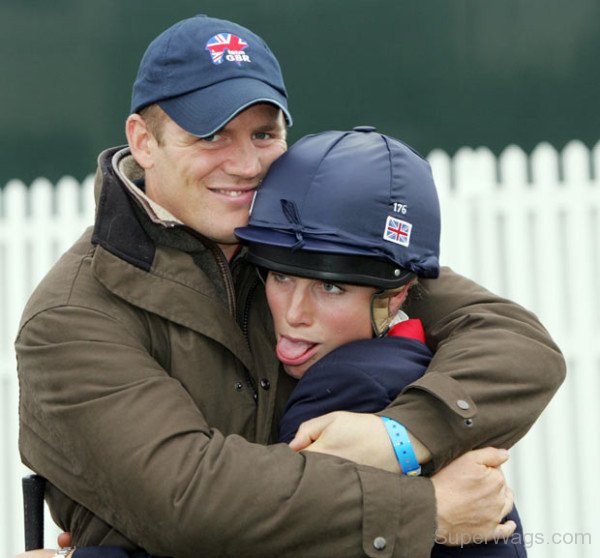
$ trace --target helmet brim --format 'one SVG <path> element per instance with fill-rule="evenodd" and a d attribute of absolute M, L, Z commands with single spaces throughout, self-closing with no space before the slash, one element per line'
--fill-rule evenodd
<path fill-rule="evenodd" d="M 291 249 L 299 247 L 304 251 L 318 252 L 336 254 L 356 255 L 373 256 L 373 252 L 355 245 L 350 246 L 333 240 L 329 237 L 322 239 L 316 238 L 309 233 L 304 232 L 297 236 L 292 232 L 285 231 L 267 227 L 249 225 L 249 226 L 236 228 L 234 231 L 235 235 L 243 242 Z"/>
<path fill-rule="evenodd" d="M 249 243 L 247 247 L 246 258 L 255 265 L 268 270 L 286 274 L 322 280 L 374 287 L 380 289 L 387 289 L 396 288 L 410 281 L 415 274 L 396 266 L 392 262 L 370 256 L 329 252 L 319 252 L 302 248 L 294 249 L 290 246 L 280 246 L 255 243 Z"/>

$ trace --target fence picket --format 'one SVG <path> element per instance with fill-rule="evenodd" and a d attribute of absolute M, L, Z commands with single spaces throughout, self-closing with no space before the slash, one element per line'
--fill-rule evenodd
<path fill-rule="evenodd" d="M 0 314 L 2 336 L 0 340 L 0 422 L 0 446 L 5 455 L 14 457 L 0 461 L 0 520 L 4 526 L 9 526 L 2 535 L 4 546 L 15 542 L 13 524 L 14 510 L 19 508 L 13 498 L 12 488 L 18 463 L 16 456 L 16 416 L 15 411 L 16 385 L 13 375 L 9 376 L 14 359 L 12 355 L 12 343 L 14 339 L 22 302 L 26 294 L 28 276 L 23 257 L 24 243 L 27 214 L 27 193 L 25 184 L 14 179 L 6 187 L 3 193 L 3 204 L 4 214 L 0 231 L 0 244 L 3 261 L 1 290 L 2 290 Z M 4 552 L 5 556 L 15 554 Z"/>
<path fill-rule="evenodd" d="M 469 180 L 477 187 L 472 192 L 472 204 L 474 229 L 473 233 L 477 243 L 477 251 L 474 257 L 477 268 L 476 275 L 472 276 L 479 282 L 494 291 L 501 291 L 505 283 L 505 266 L 502 258 L 497 256 L 502 244 L 501 232 L 499 225 L 504 211 L 498 205 L 499 185 L 496 179 L 496 160 L 491 151 L 486 148 L 478 148 L 473 154 L 473 163 L 470 177 L 462 176 L 461 180 Z M 460 186 L 461 190 L 469 188 L 463 182 Z"/>
<path fill-rule="evenodd" d="M 30 292 L 29 285 L 29 277 L 27 267 L 27 259 L 22 256 L 26 253 L 27 223 L 27 188 L 24 183 L 15 180 L 10 182 L 5 188 L 4 195 L 5 217 L 2 238 L 7 263 L 5 272 L 8 280 L 4 284 L 5 297 L 4 302 L 6 311 L 0 313 L 4 315 L 7 321 L 3 329 L 7 337 L 3 341 L 3 353 L 12 346 L 18 323 L 18 317 L 21 312 L 24 301 Z"/>
<path fill-rule="evenodd" d="M 594 181 L 596 185 L 600 184 L 600 141 L 596 143 L 596 144 L 592 150 L 591 156 Z"/>
<path fill-rule="evenodd" d="M 68 248 L 71 243 L 70 239 L 74 239 L 80 236 L 85 227 L 82 223 L 80 208 L 81 186 L 73 177 L 63 177 L 58 183 L 56 187 L 57 211 L 60 222 L 65 231 L 65 235 L 61 235 L 61 240 L 55 247 L 56 252 L 55 260 Z"/>
<path fill-rule="evenodd" d="M 455 156 L 452 162 L 453 211 L 450 219 L 442 220 L 442 226 L 452 230 L 451 238 L 454 246 L 449 247 L 448 253 L 456 255 L 456 247 L 460 245 L 460 254 L 457 258 L 457 264 L 452 266 L 462 273 L 477 280 L 481 268 L 478 256 L 480 252 L 477 232 L 479 221 L 477 204 L 474 198 L 476 191 L 475 186 L 469 178 L 473 169 L 473 150 L 469 148 L 461 148 Z"/>
<path fill-rule="evenodd" d="M 550 262 L 555 262 L 557 253 L 557 237 L 551 234 L 557 227 L 560 212 L 564 205 L 563 195 L 559 187 L 559 170 L 558 155 L 552 146 L 546 143 L 537 146 L 531 157 L 533 199 L 535 204 L 532 226 L 533 247 L 532 262 L 532 272 L 535 279 L 535 286 L 531 308 L 539 315 L 543 322 L 552 325 L 552 332 L 556 335 L 564 329 L 562 318 L 566 312 L 565 301 L 561 296 L 566 287 L 567 274 L 561 266 L 555 266 Z M 546 276 L 550 268 L 550 276 L 547 281 L 539 279 Z"/>
<path fill-rule="evenodd" d="M 33 290 L 54 262 L 55 258 L 53 246 L 56 234 L 53 230 L 56 219 L 53 214 L 54 201 L 54 187 L 48 179 L 39 178 L 32 183 L 30 191 L 31 207 L 31 214 L 29 226 L 27 227 L 26 252 L 30 260 L 28 266 L 30 270 L 30 282 L 28 286 L 29 291 Z"/>
<path fill-rule="evenodd" d="M 94 176 L 90 175 L 82 182 L 80 196 L 81 194 L 81 214 L 85 224 L 92 224 L 94 219 L 95 210 L 94 187 Z"/>
<path fill-rule="evenodd" d="M 563 176 L 566 183 L 572 184 L 571 188 L 578 190 L 583 190 L 587 188 L 591 181 L 590 169 L 591 167 L 591 156 L 590 152 L 582 142 L 578 141 L 571 141 L 565 147 L 563 151 Z"/>
<path fill-rule="evenodd" d="M 453 195 L 452 166 L 451 158 L 444 152 L 440 150 L 435 150 L 430 153 L 428 159 L 431 166 L 434 179 L 437 186 L 439 199 L 442 212 L 452 215 L 456 214 L 456 196 Z M 442 223 L 442 232 L 440 242 L 440 261 L 445 265 L 445 257 L 446 253 L 454 253 L 453 245 L 447 246 L 448 241 L 452 244 L 458 241 L 459 232 L 455 230 L 454 221 L 448 227 L 446 223 Z M 467 273 L 469 269 L 465 269 L 468 263 L 455 262 L 455 268 L 463 273 Z"/>
<path fill-rule="evenodd" d="M 500 156 L 500 188 L 502 193 L 501 198 L 504 210 L 500 222 L 500 254 L 503 264 L 505 284 L 503 291 L 509 297 L 527 306 L 531 305 L 533 294 L 530 284 L 530 279 L 532 274 L 530 253 L 528 208 L 525 202 L 529 193 L 527 158 L 524 152 L 516 146 L 509 146 Z"/>

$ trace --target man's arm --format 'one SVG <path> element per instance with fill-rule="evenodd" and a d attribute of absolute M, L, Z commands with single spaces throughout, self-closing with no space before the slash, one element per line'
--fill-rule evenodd
<path fill-rule="evenodd" d="M 507 460 L 508 451 L 486 448 L 465 454 L 444 468 L 431 478 L 438 504 L 437 521 L 435 536 L 437 543 L 453 546 L 469 544 L 475 540 L 498 540 L 511 536 L 516 526 L 513 520 L 501 524 L 498 519 L 504 517 L 513 506 L 512 492 L 506 487 L 503 476 L 498 467 Z M 71 556 L 77 558 L 81 555 L 87 558 L 125 558 L 129 555 L 119 548 L 100 546 L 73 550 Z M 20 554 L 15 558 L 49 558 L 54 555 L 54 551 L 46 550 L 37 550 Z M 72 547 L 72 538 L 70 533 L 62 533 L 58 538 L 59 547 Z M 472 507 L 474 502 L 478 503 L 476 507 Z M 378 553 L 386 549 L 381 547 Z"/>
<path fill-rule="evenodd" d="M 435 500 L 432 482 L 426 479 L 408 479 L 324 455 L 295 453 L 283 444 L 267 447 L 212 429 L 181 383 L 168 375 L 151 356 L 138 335 L 101 311 L 78 307 L 57 307 L 38 314 L 24 325 L 17 342 L 21 396 L 21 452 L 28 466 L 47 477 L 51 484 L 80 505 L 61 527 L 74 527 L 75 544 L 97 544 L 102 541 L 82 537 L 91 512 L 130 540 L 153 554 L 181 557 L 222 555 L 243 556 L 425 556 L 432 543 L 435 520 Z M 379 536 L 386 540 L 386 551 L 377 550 L 372 543 Z"/>
<path fill-rule="evenodd" d="M 564 379 L 566 370 L 564 358 L 546 330 L 534 315 L 517 304 L 497 296 L 445 267 L 437 280 L 423 280 L 405 305 L 409 316 L 422 319 L 427 335 L 427 342 L 435 353 L 426 375 L 405 389 L 384 413 L 400 422 L 431 451 L 435 470 L 470 449 L 489 445 L 508 448 L 524 436 L 546 406 Z"/>
<path fill-rule="evenodd" d="M 562 354 L 534 315 L 516 304 L 493 294 L 447 268 L 443 268 L 440 277 L 434 280 L 423 280 L 411 294 L 405 306 L 408 315 L 423 320 L 428 342 L 435 354 L 425 375 L 405 388 L 392 404 L 378 414 L 387 416 L 404 424 L 410 433 L 420 462 L 432 460 L 433 471 L 473 448 L 488 446 L 509 447 L 515 444 L 530 428 L 565 378 L 565 363 Z M 394 470 L 395 458 L 386 436 L 367 433 L 363 426 L 354 423 L 361 418 L 347 413 L 334 413 L 322 421 L 308 421 L 291 446 L 298 451 L 318 439 L 315 451 L 337 455 L 368 465 Z"/>
<path fill-rule="evenodd" d="M 508 451 L 489 448 L 466 453 L 434 475 L 432 481 L 438 505 L 435 538 L 438 543 L 453 546 L 468 544 L 474 541 L 497 540 L 511 536 L 517 526 L 513 521 L 499 522 L 513 507 L 512 491 L 507 487 L 499 466 L 505 462 L 508 457 Z M 125 558 L 129 554 L 118 548 L 107 546 L 99 546 L 73 550 L 70 556 L 77 558 L 81 555 L 87 558 Z M 15 558 L 41 558 L 53 556 L 55 552 L 48 550 L 38 550 L 20 554 Z M 60 547 L 72 547 L 72 538 L 70 533 L 63 533 L 57 538 Z M 412 554 L 411 558 L 418 558 L 418 554 Z M 425 548 L 425 556 L 430 556 Z M 381 539 L 377 545 L 381 547 Z M 385 550 L 385 546 L 377 552 Z"/>

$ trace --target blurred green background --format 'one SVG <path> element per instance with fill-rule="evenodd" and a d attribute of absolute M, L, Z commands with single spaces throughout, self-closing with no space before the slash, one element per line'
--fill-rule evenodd
<path fill-rule="evenodd" d="M 425 154 L 438 146 L 453 154 L 460 146 L 489 146 L 496 154 L 512 142 L 528 151 L 543 140 L 560 149 L 570 139 L 579 139 L 591 146 L 600 138 L 600 2 L 596 0 L 339 0 L 95 0 L 0 0 L 0 186 L 15 177 L 29 182 L 39 175 L 54 180 L 67 173 L 80 179 L 94 170 L 97 151 L 124 142 L 123 123 L 128 113 L 131 86 L 143 51 L 153 37 L 179 19 L 200 13 L 236 20 L 264 37 L 278 57 L 284 70 L 295 124 L 291 131 L 291 141 L 309 132 L 368 123 L 403 139 Z"/>

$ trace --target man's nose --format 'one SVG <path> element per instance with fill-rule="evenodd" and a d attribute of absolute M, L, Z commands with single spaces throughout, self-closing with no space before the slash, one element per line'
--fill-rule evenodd
<path fill-rule="evenodd" d="M 236 142 L 232 149 L 225 166 L 225 171 L 231 175 L 246 179 L 253 179 L 262 175 L 263 169 L 259 150 L 250 139 L 246 140 L 240 140 Z"/>

